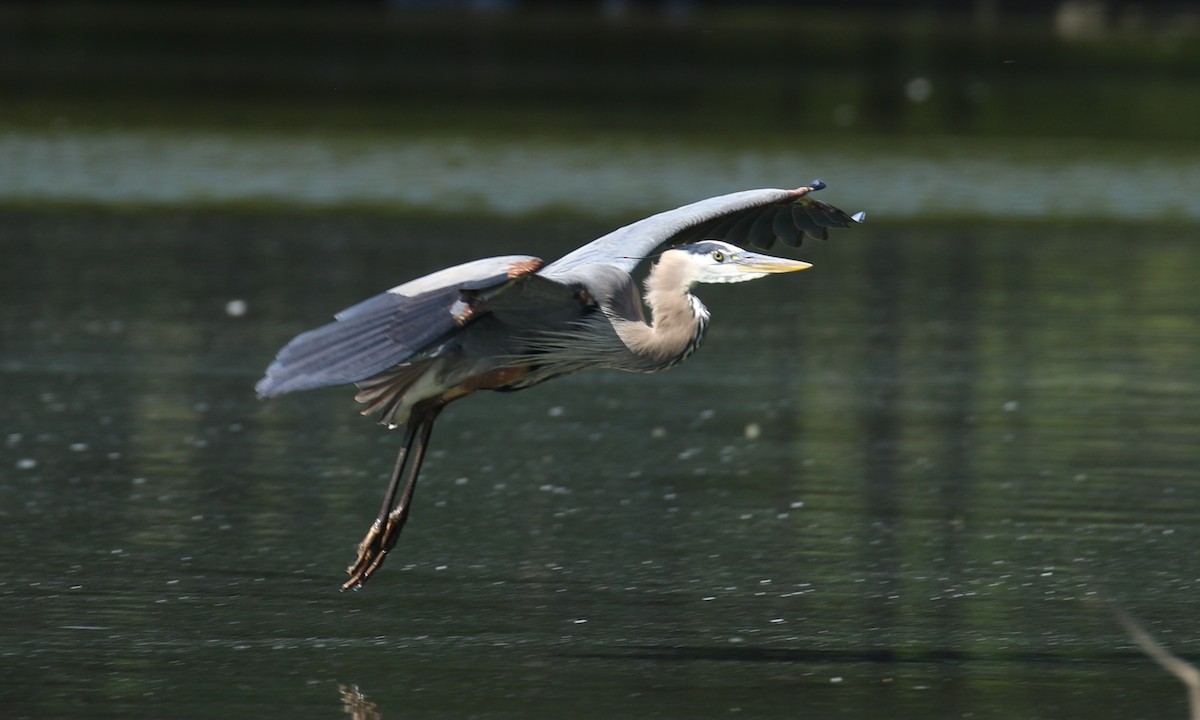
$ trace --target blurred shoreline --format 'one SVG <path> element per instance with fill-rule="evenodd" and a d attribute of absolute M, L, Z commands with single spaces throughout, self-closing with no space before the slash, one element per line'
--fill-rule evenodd
<path fill-rule="evenodd" d="M 0 14 L 0 205 L 269 206 L 520 215 L 553 212 L 600 216 L 646 212 L 745 187 L 796 185 L 821 176 L 839 204 L 879 216 L 1192 221 L 1200 218 L 1200 203 L 1188 189 L 1200 186 L 1200 13 L 1167 3 L 1141 6 L 1075 1 L 1015 13 L 981 1 L 955 13 L 930 6 L 897 10 L 755 6 L 741 9 L 697 3 L 479 4 L 432 10 L 429 3 L 232 5 L 63 3 L 5 5 Z"/>

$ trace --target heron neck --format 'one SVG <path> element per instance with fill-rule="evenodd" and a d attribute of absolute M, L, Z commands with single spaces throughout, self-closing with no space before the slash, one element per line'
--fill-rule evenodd
<path fill-rule="evenodd" d="M 645 303 L 651 313 L 649 323 L 637 322 L 628 324 L 620 334 L 629 348 L 646 366 L 646 370 L 651 372 L 669 368 L 681 362 L 697 349 L 708 324 L 709 313 L 698 298 L 689 292 L 692 285 L 691 270 L 686 260 L 666 255 L 651 269 L 645 284 Z"/>

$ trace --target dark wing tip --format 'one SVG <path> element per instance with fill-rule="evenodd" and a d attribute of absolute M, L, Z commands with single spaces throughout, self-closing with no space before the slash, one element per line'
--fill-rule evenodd
<path fill-rule="evenodd" d="M 805 194 L 825 189 L 828 185 L 822 180 L 818 178 L 813 180 L 805 187 L 797 190 L 804 190 Z M 866 211 L 859 211 L 847 216 L 849 220 L 855 223 L 863 223 L 866 218 Z M 827 211 L 832 210 L 841 215 L 845 215 L 844 212 L 822 203 L 822 205 Z"/>

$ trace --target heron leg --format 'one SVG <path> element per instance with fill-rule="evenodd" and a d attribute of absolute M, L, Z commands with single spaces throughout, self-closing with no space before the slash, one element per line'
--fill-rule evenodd
<path fill-rule="evenodd" d="M 434 421 L 441 410 L 441 405 L 426 408 L 422 413 L 414 412 L 406 429 L 405 440 L 398 454 L 389 485 L 379 513 L 359 546 L 357 560 L 346 570 L 350 577 L 342 586 L 341 590 L 356 589 L 366 582 L 382 565 L 388 553 L 395 545 L 408 517 L 416 484 L 431 434 Z"/>

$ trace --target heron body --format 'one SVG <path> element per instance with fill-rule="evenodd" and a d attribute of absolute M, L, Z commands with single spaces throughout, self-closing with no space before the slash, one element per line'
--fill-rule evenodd
<path fill-rule="evenodd" d="M 364 414 L 376 414 L 388 427 L 405 427 L 405 436 L 380 512 L 362 542 L 343 589 L 358 587 L 375 573 L 395 544 L 408 516 L 419 471 L 435 420 L 446 404 L 480 390 L 514 391 L 589 368 L 651 373 L 671 368 L 689 357 L 699 346 L 709 322 L 709 311 L 691 291 L 697 283 L 739 282 L 810 267 L 808 263 L 752 252 L 732 243 L 770 247 L 776 239 L 797 247 L 805 236 L 825 239 L 828 230 L 862 220 L 807 196 L 825 185 L 819 181 L 791 190 L 753 190 L 713 198 L 655 215 L 614 231 L 547 265 L 537 257 L 518 255 L 487 258 L 448 268 L 403 284 L 336 314 L 334 322 L 297 336 L 280 351 L 255 390 L 264 398 L 310 388 L 355 383 Z M 657 254 L 640 293 L 632 271 Z"/>

